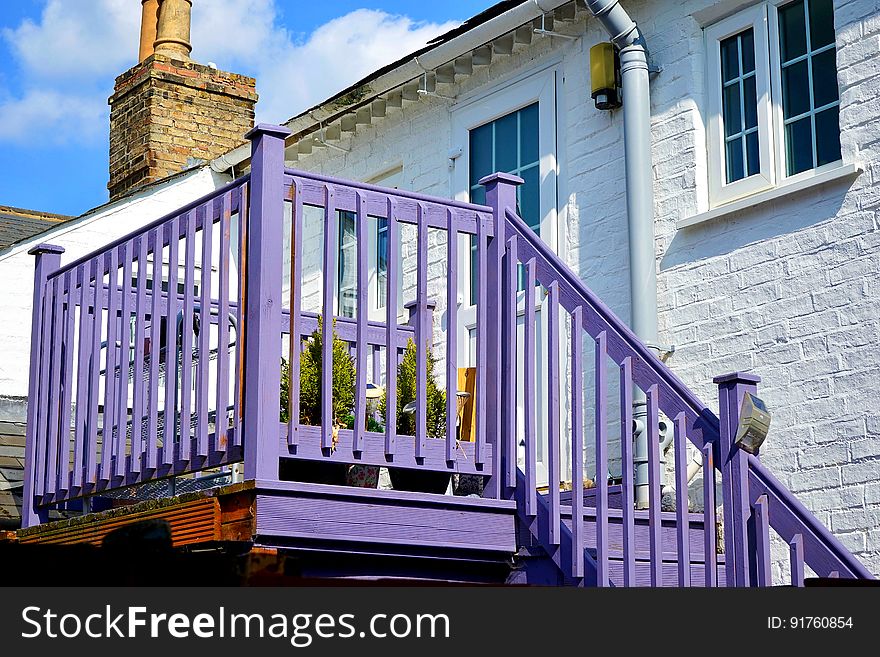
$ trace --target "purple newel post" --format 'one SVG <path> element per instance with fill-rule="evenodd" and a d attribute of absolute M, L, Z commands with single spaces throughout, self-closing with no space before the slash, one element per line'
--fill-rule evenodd
<path fill-rule="evenodd" d="M 278 479 L 280 426 L 279 411 L 282 286 L 284 139 L 291 131 L 279 126 L 260 124 L 245 136 L 252 142 L 250 198 L 246 244 L 246 277 L 244 349 L 245 359 L 243 435 L 245 472 L 245 479 Z"/>
<path fill-rule="evenodd" d="M 486 188 L 486 204 L 493 209 L 494 230 L 488 244 L 488 259 L 486 289 L 487 308 L 486 317 L 487 325 L 484 329 L 486 352 L 486 393 L 485 407 L 487 415 L 487 442 L 494 447 L 493 472 L 484 489 L 484 496 L 497 498 L 501 496 L 502 482 L 501 474 L 504 470 L 506 458 L 516 459 L 516 454 L 503 455 L 502 424 L 502 386 L 507 375 L 502 366 L 502 261 L 505 249 L 505 212 L 507 208 L 517 211 L 517 187 L 525 182 L 521 178 L 507 173 L 493 173 L 478 182 Z M 477 376 L 483 376 L 484 372 L 479 372 Z"/>
<path fill-rule="evenodd" d="M 748 455 L 734 444 L 738 428 L 740 407 L 745 393 L 756 394 L 760 376 L 736 372 L 712 379 L 719 386 L 720 439 L 718 461 L 721 467 L 722 479 L 725 556 L 727 586 L 748 587 L 750 583 L 749 533 L 748 529 L 751 512 L 748 484 Z"/>
<path fill-rule="evenodd" d="M 47 519 L 47 512 L 35 509 L 34 486 L 36 477 L 45 475 L 36 470 L 36 447 L 39 387 L 42 375 L 39 371 L 44 298 L 46 282 L 49 276 L 59 269 L 61 255 L 64 251 L 63 247 L 43 243 L 32 248 L 29 252 L 35 259 L 30 358 L 26 428 L 25 469 L 21 518 L 23 528 L 39 524 Z"/>

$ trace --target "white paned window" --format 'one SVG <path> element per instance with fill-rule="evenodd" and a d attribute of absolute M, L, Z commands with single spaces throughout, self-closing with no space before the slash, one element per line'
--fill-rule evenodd
<path fill-rule="evenodd" d="M 832 0 L 781 0 L 756 5 L 707 28 L 705 32 L 708 57 L 708 95 L 707 132 L 709 153 L 710 201 L 716 206 L 783 183 L 797 176 L 807 176 L 840 160 L 838 113 L 839 104 Z"/>

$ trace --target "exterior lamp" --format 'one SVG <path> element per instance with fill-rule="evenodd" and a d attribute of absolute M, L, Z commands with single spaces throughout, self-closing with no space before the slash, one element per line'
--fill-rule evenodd
<path fill-rule="evenodd" d="M 590 50 L 591 96 L 595 103 L 596 108 L 600 110 L 610 110 L 619 108 L 622 104 L 619 92 L 619 57 L 616 49 L 612 43 L 604 42 L 594 45 Z"/>
<path fill-rule="evenodd" d="M 756 454 L 763 443 L 768 433 L 771 420 L 771 415 L 762 399 L 745 392 L 739 418 L 739 427 L 735 441 L 738 447 L 751 454 Z"/>
<path fill-rule="evenodd" d="M 368 413 L 373 414 L 377 413 L 379 402 L 382 396 L 383 389 L 373 383 L 368 383 L 366 387 L 365 395 L 367 402 L 367 409 Z"/>

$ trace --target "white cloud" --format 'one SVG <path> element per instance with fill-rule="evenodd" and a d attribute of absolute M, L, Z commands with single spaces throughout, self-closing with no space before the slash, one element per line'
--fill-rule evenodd
<path fill-rule="evenodd" d="M 281 122 L 342 89 L 376 69 L 419 48 L 436 35 L 454 27 L 457 23 L 425 23 L 375 10 L 360 9 L 321 25 L 300 39 L 278 21 L 277 0 L 201 0 L 193 5 L 193 58 L 202 63 L 214 62 L 222 69 L 256 76 L 261 99 L 257 109 L 259 120 Z M 92 0 L 86 1 L 48 0 L 38 21 L 25 20 L 18 26 L 1 32 L 21 66 L 25 87 L 16 97 L 0 99 L 0 122 L 13 127 L 0 126 L 0 141 L 12 141 L 22 126 L 40 122 L 54 141 L 91 139 L 107 130 L 107 100 L 114 78 L 135 63 L 139 37 L 140 3 L 129 0 Z"/>
<path fill-rule="evenodd" d="M 103 99 L 66 94 L 52 90 L 37 90 L 27 91 L 22 97 L 0 102 L 0 141 L 22 144 L 91 143 L 103 135 L 107 124 L 107 106 Z"/>

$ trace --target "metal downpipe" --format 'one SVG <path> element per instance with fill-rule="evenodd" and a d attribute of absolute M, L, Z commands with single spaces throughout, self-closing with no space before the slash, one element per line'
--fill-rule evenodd
<path fill-rule="evenodd" d="M 657 293 L 654 232 L 651 142 L 651 121 L 648 59 L 644 39 L 635 23 L 617 0 L 586 0 L 587 7 L 603 26 L 619 50 L 622 82 L 627 215 L 629 238 L 631 307 L 631 326 L 636 335 L 650 347 L 657 349 Z M 645 395 L 636 388 L 633 401 L 635 426 L 634 430 L 635 500 L 637 508 L 646 508 L 648 504 L 648 452 Z"/>

